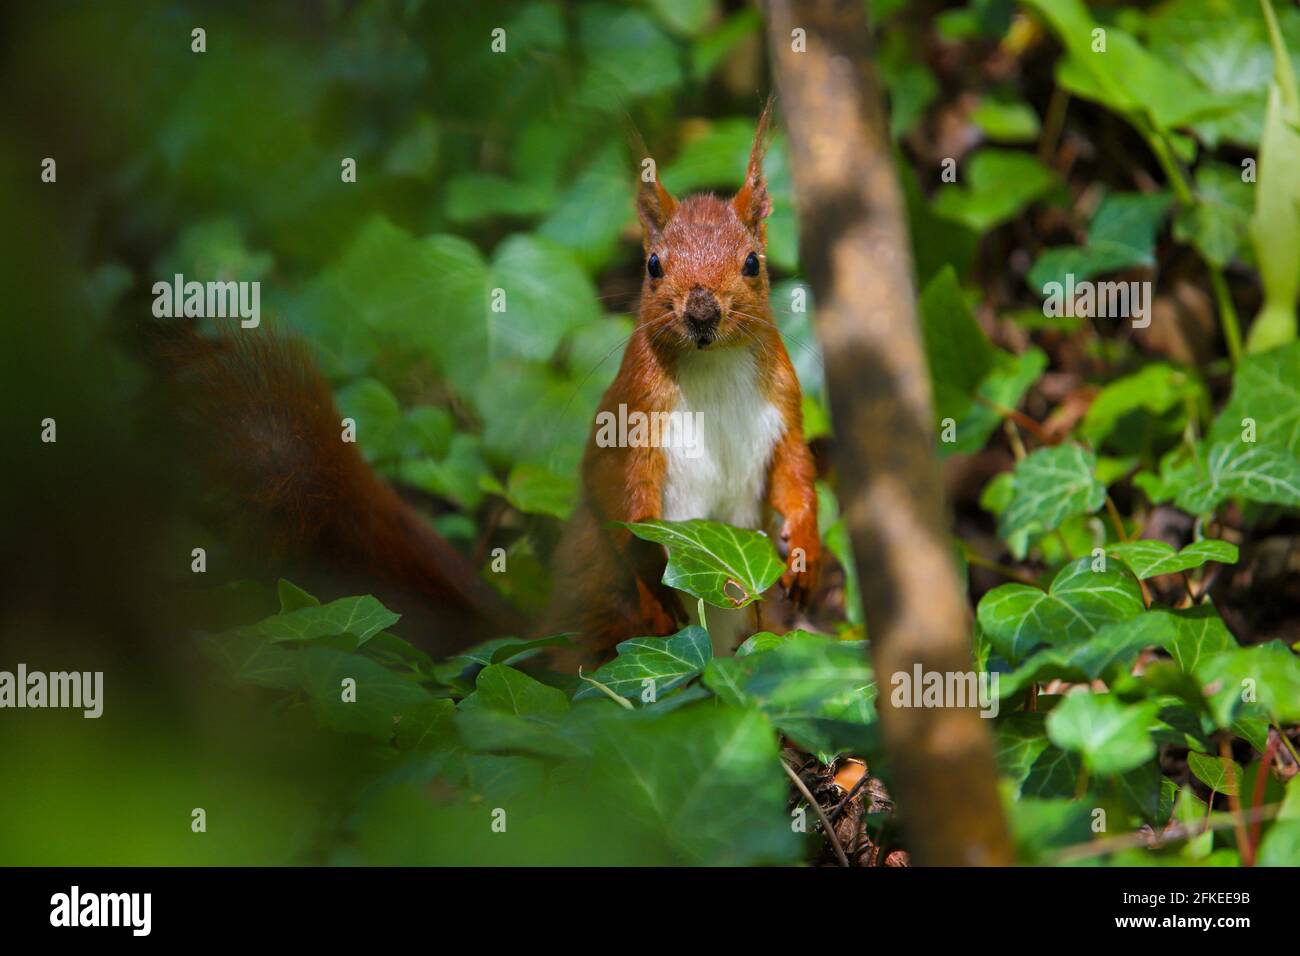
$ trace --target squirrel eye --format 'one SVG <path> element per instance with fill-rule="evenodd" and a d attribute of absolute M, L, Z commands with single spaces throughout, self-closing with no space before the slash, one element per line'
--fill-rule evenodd
<path fill-rule="evenodd" d="M 755 253 L 751 252 L 747 257 L 744 263 L 742 271 L 743 275 L 748 276 L 757 276 L 759 272 L 759 260 Z"/>
<path fill-rule="evenodd" d="M 651 254 L 648 259 L 647 264 L 647 270 L 650 277 L 655 279 L 662 278 L 664 273 L 658 256 L 655 254 Z"/>

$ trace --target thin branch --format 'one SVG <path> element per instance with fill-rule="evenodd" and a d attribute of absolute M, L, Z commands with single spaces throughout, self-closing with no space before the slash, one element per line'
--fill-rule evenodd
<path fill-rule="evenodd" d="M 780 762 L 783 769 L 818 816 L 824 832 L 831 844 L 841 865 L 849 868 L 850 863 L 831 824 L 826 815 L 798 774 L 797 775 L 782 758 Z"/>

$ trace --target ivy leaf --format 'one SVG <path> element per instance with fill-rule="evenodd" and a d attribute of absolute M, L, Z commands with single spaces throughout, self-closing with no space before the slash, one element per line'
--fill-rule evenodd
<path fill-rule="evenodd" d="M 1300 459 L 1278 446 L 1228 441 L 1210 447 L 1207 454 L 1202 447 L 1203 461 L 1192 458 L 1172 468 L 1162 467 L 1161 480 L 1180 508 L 1192 514 L 1210 513 L 1226 500 L 1238 498 L 1259 503 L 1300 507 Z"/>
<path fill-rule="evenodd" d="M 449 749 L 455 739 L 454 730 L 455 704 L 448 698 L 430 698 L 404 710 L 397 724 L 394 743 L 399 750 L 420 752 Z"/>
<path fill-rule="evenodd" d="M 1161 611 L 1146 611 L 1132 619 L 1106 624 L 1085 640 L 1060 646 L 1049 646 L 1034 653 L 1012 673 L 1002 675 L 999 681 L 999 696 L 1004 699 L 1017 693 L 1030 684 L 1053 679 L 1088 681 L 1100 679 L 1117 668 L 1125 670 L 1130 668 L 1142 649 L 1153 646 L 1165 647 L 1173 642 L 1178 632 L 1177 624 L 1169 613 Z"/>
<path fill-rule="evenodd" d="M 1196 376 L 1166 363 L 1153 363 L 1134 374 L 1119 378 L 1102 388 L 1089 407 L 1079 431 L 1080 437 L 1094 447 L 1098 447 L 1126 417 L 1143 412 L 1150 416 L 1161 416 L 1191 399 L 1199 404 L 1204 400 L 1204 387 Z"/>
<path fill-rule="evenodd" d="M 1110 694 L 1077 693 L 1066 696 L 1047 716 L 1046 729 L 1051 740 L 1060 747 L 1080 754 L 1091 772 L 1100 776 L 1123 774 L 1142 765 L 1154 756 L 1156 748 L 1149 732 L 1161 706 L 1156 700 L 1127 704 Z"/>
<path fill-rule="evenodd" d="M 690 863 L 722 865 L 788 862 L 796 857 L 799 844 L 791 830 L 785 806 L 789 784 L 780 769 L 776 735 L 766 717 L 758 711 L 697 703 L 652 721 L 638 720 L 631 714 L 602 723 L 595 747 L 597 757 L 590 775 L 596 786 L 606 786 L 629 824 L 644 827 L 659 839 L 667 838 Z"/>
<path fill-rule="evenodd" d="M 648 681 L 652 681 L 656 700 L 662 698 L 666 693 L 702 673 L 712 657 L 712 647 L 708 633 L 701 627 L 692 625 L 667 638 L 644 637 L 624 641 L 617 646 L 617 657 L 599 668 L 591 677 L 628 700 L 639 701 Z M 603 696 L 599 688 L 586 683 L 573 697 L 577 700 Z"/>
<path fill-rule="evenodd" d="M 962 292 L 955 270 L 947 265 L 927 283 L 920 300 L 921 323 L 935 401 L 935 417 L 942 434 L 944 419 L 951 418 L 956 424 L 955 440 L 940 442 L 940 454 L 973 452 L 981 448 L 1001 419 L 1000 408 L 1014 408 L 1046 366 L 1046 356 L 1036 347 L 1017 357 L 994 348 L 975 319 Z"/>
<path fill-rule="evenodd" d="M 1197 778 L 1215 792 L 1233 796 L 1240 795 L 1244 771 L 1242 767 L 1234 761 L 1189 750 L 1187 757 L 1188 767 Z"/>
<path fill-rule="evenodd" d="M 578 34 L 587 67 L 578 96 L 578 105 L 589 108 L 604 109 L 612 103 L 621 104 L 675 88 L 683 78 L 676 45 L 654 20 L 643 11 L 593 4 L 578 10 Z"/>
<path fill-rule="evenodd" d="M 970 120 L 982 130 L 991 141 L 1009 143 L 1024 143 L 1037 141 L 1040 131 L 1039 117 L 1029 104 L 1021 100 L 1006 100 L 984 97 L 971 115 Z"/>
<path fill-rule="evenodd" d="M 566 521 L 577 501 L 577 482 L 575 477 L 567 475 L 562 476 L 540 466 L 528 463 L 521 463 L 512 468 L 506 484 L 505 495 L 510 504 L 522 513 L 548 515 Z"/>
<path fill-rule="evenodd" d="M 1202 162 L 1196 172 L 1196 201 L 1191 207 L 1181 210 L 1175 221 L 1174 237 L 1181 242 L 1191 242 L 1210 264 L 1223 268 L 1232 262 L 1246 237 L 1254 198 L 1251 185 L 1242 181 L 1241 170 L 1223 163 Z"/>
<path fill-rule="evenodd" d="M 1023 558 L 1027 549 L 1026 534 L 1054 531 L 1070 517 L 1096 512 L 1105 502 L 1106 488 L 1095 478 L 1096 458 L 1092 452 L 1078 445 L 1067 444 L 1037 450 L 1018 462 L 1013 473 L 1011 500 L 1000 516 L 998 534 L 1011 545 L 1016 558 Z"/>
<path fill-rule="evenodd" d="M 311 701 L 314 711 L 322 724 L 340 731 L 361 733 L 384 740 L 392 739 L 400 721 L 411 715 L 418 722 L 433 698 L 427 691 L 412 679 L 403 676 L 361 655 L 327 647 L 306 647 L 296 654 L 300 685 Z M 345 681 L 355 681 L 355 699 L 345 695 Z"/>
<path fill-rule="evenodd" d="M 1092 51 L 1093 31 L 1098 26 L 1082 0 L 1023 0 L 1024 4 L 1044 18 L 1065 47 L 1068 54 L 1057 69 L 1058 82 L 1075 93 L 1123 114 L 1137 125 L 1150 124 L 1163 131 L 1228 112 L 1238 105 L 1231 97 L 1214 97 L 1182 68 L 1164 60 L 1142 47 L 1132 36 L 1113 26 L 1105 27 L 1106 47 L 1104 54 Z"/>
<path fill-rule="evenodd" d="M 460 705 L 461 709 L 485 708 L 519 716 L 553 717 L 562 715 L 569 710 L 570 702 L 562 690 L 544 684 L 516 669 L 503 664 L 489 664 L 480 671 L 477 677 L 475 692 L 464 699 Z"/>
<path fill-rule="evenodd" d="M 1018 788 L 1028 776 L 1037 759 L 1051 745 L 1045 733 L 1043 714 L 1031 712 L 1014 712 L 1006 715 L 997 721 L 995 728 L 996 754 L 1000 772 L 1014 782 Z"/>
<path fill-rule="evenodd" d="M 851 752 L 864 756 L 875 749 L 874 735 L 876 687 L 863 642 L 840 641 L 823 635 L 797 631 L 785 635 L 775 647 L 752 651 L 744 657 L 711 660 L 704 678 L 705 684 L 725 700 L 760 707 L 779 729 L 829 763 L 840 753 Z"/>
<path fill-rule="evenodd" d="M 1246 355 L 1235 373 L 1231 397 L 1210 429 L 1209 440 L 1214 443 L 1241 439 L 1247 420 L 1254 421 L 1258 444 L 1280 447 L 1300 456 L 1300 341 L 1259 354 Z"/>
<path fill-rule="evenodd" d="M 680 522 L 654 521 L 623 524 L 638 538 L 664 545 L 668 551 L 668 561 L 662 582 L 720 608 L 741 608 L 759 598 L 782 574 L 784 566 L 768 536 L 762 532 L 735 528 L 721 523 L 698 519 Z"/>
<path fill-rule="evenodd" d="M 1188 545 L 1178 552 L 1166 542 L 1157 540 L 1143 540 L 1114 544 L 1109 547 L 1109 552 L 1123 561 L 1141 581 L 1158 575 L 1174 573 L 1198 568 L 1210 561 L 1234 565 L 1240 556 L 1237 546 L 1225 541 L 1213 539 L 1204 539 Z"/>
<path fill-rule="evenodd" d="M 978 605 L 977 616 L 979 625 L 993 646 L 1009 660 L 1017 660 L 1041 644 L 1064 644 L 1085 639 L 1107 624 L 1131 619 L 1143 612 L 1144 606 L 1138 581 L 1126 570 L 1113 567 L 1093 572 L 1090 558 L 1084 557 L 1066 566 L 1057 574 L 1048 591 L 1020 583 L 1002 585 L 985 594 Z"/>
<path fill-rule="evenodd" d="M 281 578 L 277 584 L 277 593 L 279 601 L 281 614 L 291 612 L 302 608 L 319 606 L 321 602 L 317 598 L 288 580 Z"/>
<path fill-rule="evenodd" d="M 1076 283 L 1105 273 L 1138 266 L 1154 265 L 1155 234 L 1169 206 L 1170 198 L 1167 194 L 1132 194 L 1112 193 L 1102 201 L 1093 217 L 1085 246 L 1059 247 L 1047 250 L 1025 276 L 1030 288 L 1040 292 L 1050 283 L 1066 284 L 1068 274 L 1072 274 Z"/>
<path fill-rule="evenodd" d="M 1174 810 L 1174 818 L 1192 834 L 1205 824 L 1208 811 L 1206 804 L 1197 797 L 1189 782 L 1181 788 Z M 1203 859 L 1211 852 L 1214 838 L 1213 832 L 1208 830 L 1190 839 L 1184 846 L 1183 855 L 1191 859 Z"/>
<path fill-rule="evenodd" d="M 962 177 L 963 185 L 945 184 L 934 197 L 933 210 L 943 217 L 952 219 L 980 232 L 985 232 L 1015 217 L 1021 210 L 1057 185 L 1058 177 L 1030 153 L 984 147 L 969 161 Z"/>
<path fill-rule="evenodd" d="M 1198 606 L 1166 612 L 1174 623 L 1175 635 L 1166 647 L 1185 674 L 1194 672 L 1200 661 L 1237 646 L 1236 641 L 1220 617 L 1212 604 L 1207 603 Z"/>
<path fill-rule="evenodd" d="M 352 635 L 358 648 L 375 635 L 396 623 L 402 616 L 387 609 L 374 596 L 367 595 L 340 599 L 324 605 L 306 606 L 290 612 L 276 615 L 242 629 L 245 633 L 258 635 L 272 642 L 301 642 L 342 635 Z"/>
<path fill-rule="evenodd" d="M 1250 647 L 1237 647 L 1199 659 L 1193 672 L 1204 688 L 1218 727 L 1229 728 L 1240 706 L 1257 701 L 1276 722 L 1285 723 L 1300 720 L 1300 659 L 1280 641 L 1274 641 Z"/>

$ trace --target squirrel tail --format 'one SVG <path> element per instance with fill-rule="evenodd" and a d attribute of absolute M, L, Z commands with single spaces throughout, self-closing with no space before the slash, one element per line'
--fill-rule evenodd
<path fill-rule="evenodd" d="M 480 577 L 473 565 L 432 528 L 409 503 L 375 473 L 353 443 L 343 441 L 342 420 L 329 389 L 302 342 L 267 334 L 230 336 L 212 340 L 188 331 L 161 339 L 154 353 L 174 394 L 172 406 L 184 431 L 193 437 L 201 468 L 252 526 L 255 547 L 270 554 L 281 567 L 305 565 L 351 587 L 379 594 L 405 616 L 431 628 L 442 650 L 488 636 L 523 632 L 523 617 Z"/>

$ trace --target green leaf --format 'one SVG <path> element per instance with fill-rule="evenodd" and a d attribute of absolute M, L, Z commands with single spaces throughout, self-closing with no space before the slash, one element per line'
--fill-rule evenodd
<path fill-rule="evenodd" d="M 970 117 L 971 121 L 982 130 L 991 141 L 1007 143 L 1033 143 L 1039 138 L 1040 124 L 1036 113 L 1029 104 L 1021 100 L 1004 100 L 986 97 L 982 99 Z"/>
<path fill-rule="evenodd" d="M 1187 757 L 1188 767 L 1197 778 L 1214 792 L 1236 796 L 1240 795 L 1244 772 L 1242 767 L 1234 761 L 1189 750 Z"/>
<path fill-rule="evenodd" d="M 340 731 L 361 733 L 384 740 L 392 740 L 400 721 L 410 715 L 419 723 L 428 717 L 430 694 L 417 683 L 361 655 L 327 647 L 306 647 L 296 654 L 300 685 L 310 699 L 317 717 L 323 725 Z M 355 682 L 355 700 L 349 699 L 351 684 L 345 685 L 345 681 Z"/>
<path fill-rule="evenodd" d="M 1076 283 L 1105 273 L 1133 267 L 1154 265 L 1155 234 L 1169 206 L 1170 198 L 1167 194 L 1130 194 L 1112 193 L 1103 200 L 1093 217 L 1085 246 L 1057 247 L 1044 252 L 1025 278 L 1031 289 L 1042 291 L 1053 281 L 1064 286 L 1070 273 Z"/>
<path fill-rule="evenodd" d="M 483 479 L 491 473 L 484 456 L 481 442 L 477 435 L 458 431 L 451 439 L 446 455 L 440 459 L 427 456 L 401 461 L 395 472 L 402 482 L 448 500 L 468 510 L 476 508 L 483 499 Z"/>
<path fill-rule="evenodd" d="M 1214 97 L 1183 69 L 1156 56 L 1144 48 L 1129 34 L 1113 26 L 1105 27 L 1106 48 L 1104 52 L 1093 52 L 1093 32 L 1098 26 L 1082 0 L 1022 0 L 1023 4 L 1043 17 L 1069 53 L 1058 68 L 1057 81 L 1075 93 L 1119 112 L 1136 124 L 1148 123 L 1160 130 L 1168 130 L 1228 111 L 1236 105 L 1231 99 Z"/>
<path fill-rule="evenodd" d="M 1030 203 L 1042 197 L 1058 183 L 1056 175 L 1029 153 L 984 147 L 969 162 L 962 178 L 964 185 L 950 184 L 943 186 L 933 200 L 933 210 L 940 215 L 952 219 L 980 232 L 985 232 L 1013 218 Z"/>
<path fill-rule="evenodd" d="M 577 98 L 579 105 L 599 109 L 622 109 L 629 100 L 675 88 L 683 79 L 677 46 L 652 18 L 642 11 L 590 3 L 577 11 L 579 41 L 587 66 Z"/>
<path fill-rule="evenodd" d="M 1143 412 L 1151 416 L 1160 416 L 1193 400 L 1198 404 L 1203 401 L 1205 393 L 1204 387 L 1195 375 L 1165 363 L 1154 363 L 1131 375 L 1118 378 L 1104 387 L 1090 405 L 1080 428 L 1080 437 L 1097 448 L 1126 417 Z"/>
<path fill-rule="evenodd" d="M 613 144 L 600 152 L 559 199 L 537 230 L 540 235 L 569 249 L 589 271 L 594 272 L 605 265 L 614 252 L 621 232 L 632 218 L 632 197 L 633 169 L 620 145 Z"/>
<path fill-rule="evenodd" d="M 320 600 L 286 579 L 280 578 L 277 584 L 277 590 L 281 614 L 291 612 L 302 608 L 320 606 Z"/>
<path fill-rule="evenodd" d="M 1172 656 L 1185 673 L 1193 673 L 1202 660 L 1237 646 L 1236 641 L 1212 605 L 1208 603 L 1167 613 L 1172 619 L 1175 629 L 1174 637 L 1166 646 Z"/>
<path fill-rule="evenodd" d="M 397 399 L 383 384 L 371 377 L 356 380 L 337 394 L 338 407 L 345 417 L 352 418 L 356 423 L 356 436 L 362 451 L 370 462 L 387 460 L 398 456 L 402 448 L 404 419 Z"/>
<path fill-rule="evenodd" d="M 493 357 L 514 356 L 539 360 L 550 359 L 568 332 L 600 317 L 600 309 L 594 286 L 570 251 L 551 241 L 528 235 L 516 235 L 506 239 L 494 251 L 490 282 L 504 293 L 504 310 L 488 312 Z"/>
<path fill-rule="evenodd" d="M 756 599 L 781 576 L 784 566 L 770 540 L 763 532 L 740 529 L 716 522 L 695 519 L 682 522 L 653 521 L 624 524 L 638 538 L 663 544 L 668 549 L 668 561 L 662 582 L 722 608 L 742 608 Z"/>
<path fill-rule="evenodd" d="M 1226 500 L 1239 499 L 1260 503 L 1300 507 L 1300 460 L 1278 446 L 1229 441 L 1211 446 L 1206 453 L 1202 447 L 1203 461 L 1192 459 L 1172 468 L 1162 467 L 1161 480 L 1174 497 L 1178 506 L 1192 514 L 1210 513 Z"/>
<path fill-rule="evenodd" d="M 829 763 L 840 753 L 851 752 L 863 757 L 874 750 L 875 699 L 877 691 L 863 642 L 839 641 L 824 635 L 796 631 L 786 635 L 774 646 L 736 658 L 718 658 L 710 662 L 703 677 L 706 685 L 726 701 L 761 708 L 779 729 Z"/>
<path fill-rule="evenodd" d="M 525 717 L 550 717 L 562 715 L 570 709 L 570 702 L 562 690 L 544 684 L 518 670 L 503 664 L 488 664 L 477 675 L 475 692 L 461 702 L 461 710 L 482 708 Z"/>
<path fill-rule="evenodd" d="M 1046 355 L 1034 347 L 1017 357 L 993 348 L 973 316 L 951 266 L 945 266 L 927 283 L 920 301 L 922 329 L 935 401 L 935 419 L 943 438 L 944 420 L 950 418 L 956 423 L 955 441 L 942 441 L 939 447 L 941 454 L 974 452 L 980 449 L 1001 420 L 1000 408 L 1014 408 L 1046 366 Z"/>
<path fill-rule="evenodd" d="M 1187 829 L 1189 833 L 1196 833 L 1198 829 L 1204 826 L 1208 813 L 1207 805 L 1197 797 L 1190 784 L 1186 784 L 1181 788 L 1174 810 L 1174 817 L 1178 823 Z M 1183 855 L 1194 860 L 1204 859 L 1212 851 L 1214 834 L 1208 830 L 1189 840 L 1184 846 Z"/>
<path fill-rule="evenodd" d="M 1174 236 L 1179 241 L 1192 243 L 1211 264 L 1224 268 L 1234 260 L 1246 239 L 1254 196 L 1251 185 L 1243 181 L 1241 168 L 1206 161 L 1198 167 L 1195 179 L 1196 202 L 1190 207 L 1181 209 L 1175 221 Z"/>
<path fill-rule="evenodd" d="M 1300 720 L 1300 660 L 1280 641 L 1274 641 L 1250 647 L 1238 647 L 1200 658 L 1195 666 L 1194 674 L 1205 689 L 1209 704 L 1218 726 L 1225 729 L 1231 725 L 1235 715 L 1243 705 L 1257 702 L 1278 724 Z"/>
<path fill-rule="evenodd" d="M 641 827 L 668 840 L 690 863 L 720 865 L 787 862 L 794 859 L 799 849 L 786 808 L 788 781 L 780 769 L 776 736 L 767 719 L 757 711 L 697 704 L 670 713 L 655 721 L 636 720 L 640 713 L 602 723 L 596 745 L 597 758 L 590 776 L 615 799 L 626 824 Z"/>
<path fill-rule="evenodd" d="M 1279 447 L 1300 456 L 1300 342 L 1259 354 L 1246 356 L 1236 371 L 1231 397 L 1213 424 L 1208 437 L 1211 442 L 1240 441 L 1247 419 L 1255 423 L 1255 438 L 1259 444 Z"/>
<path fill-rule="evenodd" d="M 1080 754 L 1091 772 L 1100 776 L 1123 774 L 1144 764 L 1154 756 L 1156 748 L 1149 732 L 1159 710 L 1159 702 L 1149 701 L 1127 704 L 1110 694 L 1076 693 L 1067 696 L 1047 715 L 1046 728 L 1050 739 L 1060 747 Z"/>
<path fill-rule="evenodd" d="M 1106 488 L 1095 478 L 1096 456 L 1090 451 L 1073 443 L 1036 450 L 1018 462 L 1013 475 L 1011 500 L 999 518 L 999 535 L 1009 543 L 1018 558 L 1024 558 L 1026 535 L 1053 531 L 1069 518 L 1096 512 L 1105 502 Z"/>
<path fill-rule="evenodd" d="M 1113 544 L 1108 547 L 1109 553 L 1121 559 L 1133 572 L 1141 580 L 1164 574 L 1169 574 L 1198 568 L 1211 561 L 1227 564 L 1236 564 L 1239 554 L 1237 546 L 1226 541 L 1211 539 L 1204 539 L 1193 543 L 1177 551 L 1166 542 L 1157 540 L 1142 540 Z"/>
<path fill-rule="evenodd" d="M 922 326 L 932 379 L 938 393 L 938 383 L 962 396 L 973 393 L 993 367 L 996 351 L 990 343 L 971 312 L 953 270 L 950 266 L 935 276 L 926 287 L 920 299 Z M 941 417 L 952 412 L 941 399 L 937 410 Z"/>
<path fill-rule="evenodd" d="M 456 708 L 452 701 L 445 698 L 432 698 L 405 709 L 397 724 L 394 744 L 399 750 L 422 752 L 451 749 L 455 740 L 454 723 Z"/>
<path fill-rule="evenodd" d="M 1119 670 L 1127 672 L 1143 649 L 1153 646 L 1165 647 L 1173 642 L 1178 632 L 1178 624 L 1167 611 L 1147 611 L 1130 620 L 1118 621 L 1106 625 L 1084 640 L 1063 645 L 1043 648 L 1028 657 L 1022 665 L 1010 674 L 1004 674 L 999 681 L 999 694 L 1004 700 L 1031 684 L 1054 679 L 1089 681 L 1100 679 Z"/>
<path fill-rule="evenodd" d="M 1029 775 L 1032 768 L 1041 755 L 1050 745 L 1044 726 L 1045 715 L 1039 713 L 1025 712 L 1012 712 L 1002 717 L 995 723 L 995 739 L 998 766 L 1002 775 L 1010 778 L 1018 789 Z"/>
<path fill-rule="evenodd" d="M 639 702 L 648 686 L 653 688 L 655 701 L 701 673 L 713 656 L 709 635 L 702 627 L 688 626 L 674 635 L 665 638 L 643 637 L 621 642 L 617 648 L 617 657 L 597 670 L 591 677 L 627 699 Z M 586 684 L 575 695 L 575 700 L 601 697 L 600 689 Z"/>
<path fill-rule="evenodd" d="M 507 481 L 505 495 L 510 504 L 522 513 L 549 515 L 566 521 L 575 506 L 578 492 L 576 478 L 572 476 L 562 476 L 536 465 L 525 463 L 514 466 Z"/>
<path fill-rule="evenodd" d="M 388 610 L 374 597 L 366 595 L 339 599 L 324 605 L 302 607 L 296 610 L 270 617 L 242 629 L 245 633 L 257 635 L 273 642 L 300 642 L 341 635 L 349 635 L 355 638 L 358 648 L 375 635 L 396 623 L 402 616 Z"/>
<path fill-rule="evenodd" d="M 529 218 L 545 212 L 554 202 L 554 196 L 545 188 L 536 184 L 515 181 L 499 175 L 469 171 L 452 178 L 446 185 L 446 209 L 448 218 L 454 223 L 470 223 L 502 216 L 517 218 Z"/>
<path fill-rule="evenodd" d="M 1057 574 L 1048 591 L 1018 583 L 1002 585 L 985 594 L 979 603 L 977 615 L 980 626 L 992 645 L 1009 660 L 1019 659 L 1041 644 L 1066 644 L 1087 638 L 1107 624 L 1134 618 L 1144 610 L 1139 582 L 1126 570 L 1112 566 L 1100 571 L 1091 571 L 1091 558 L 1084 557 L 1066 566 Z"/>

